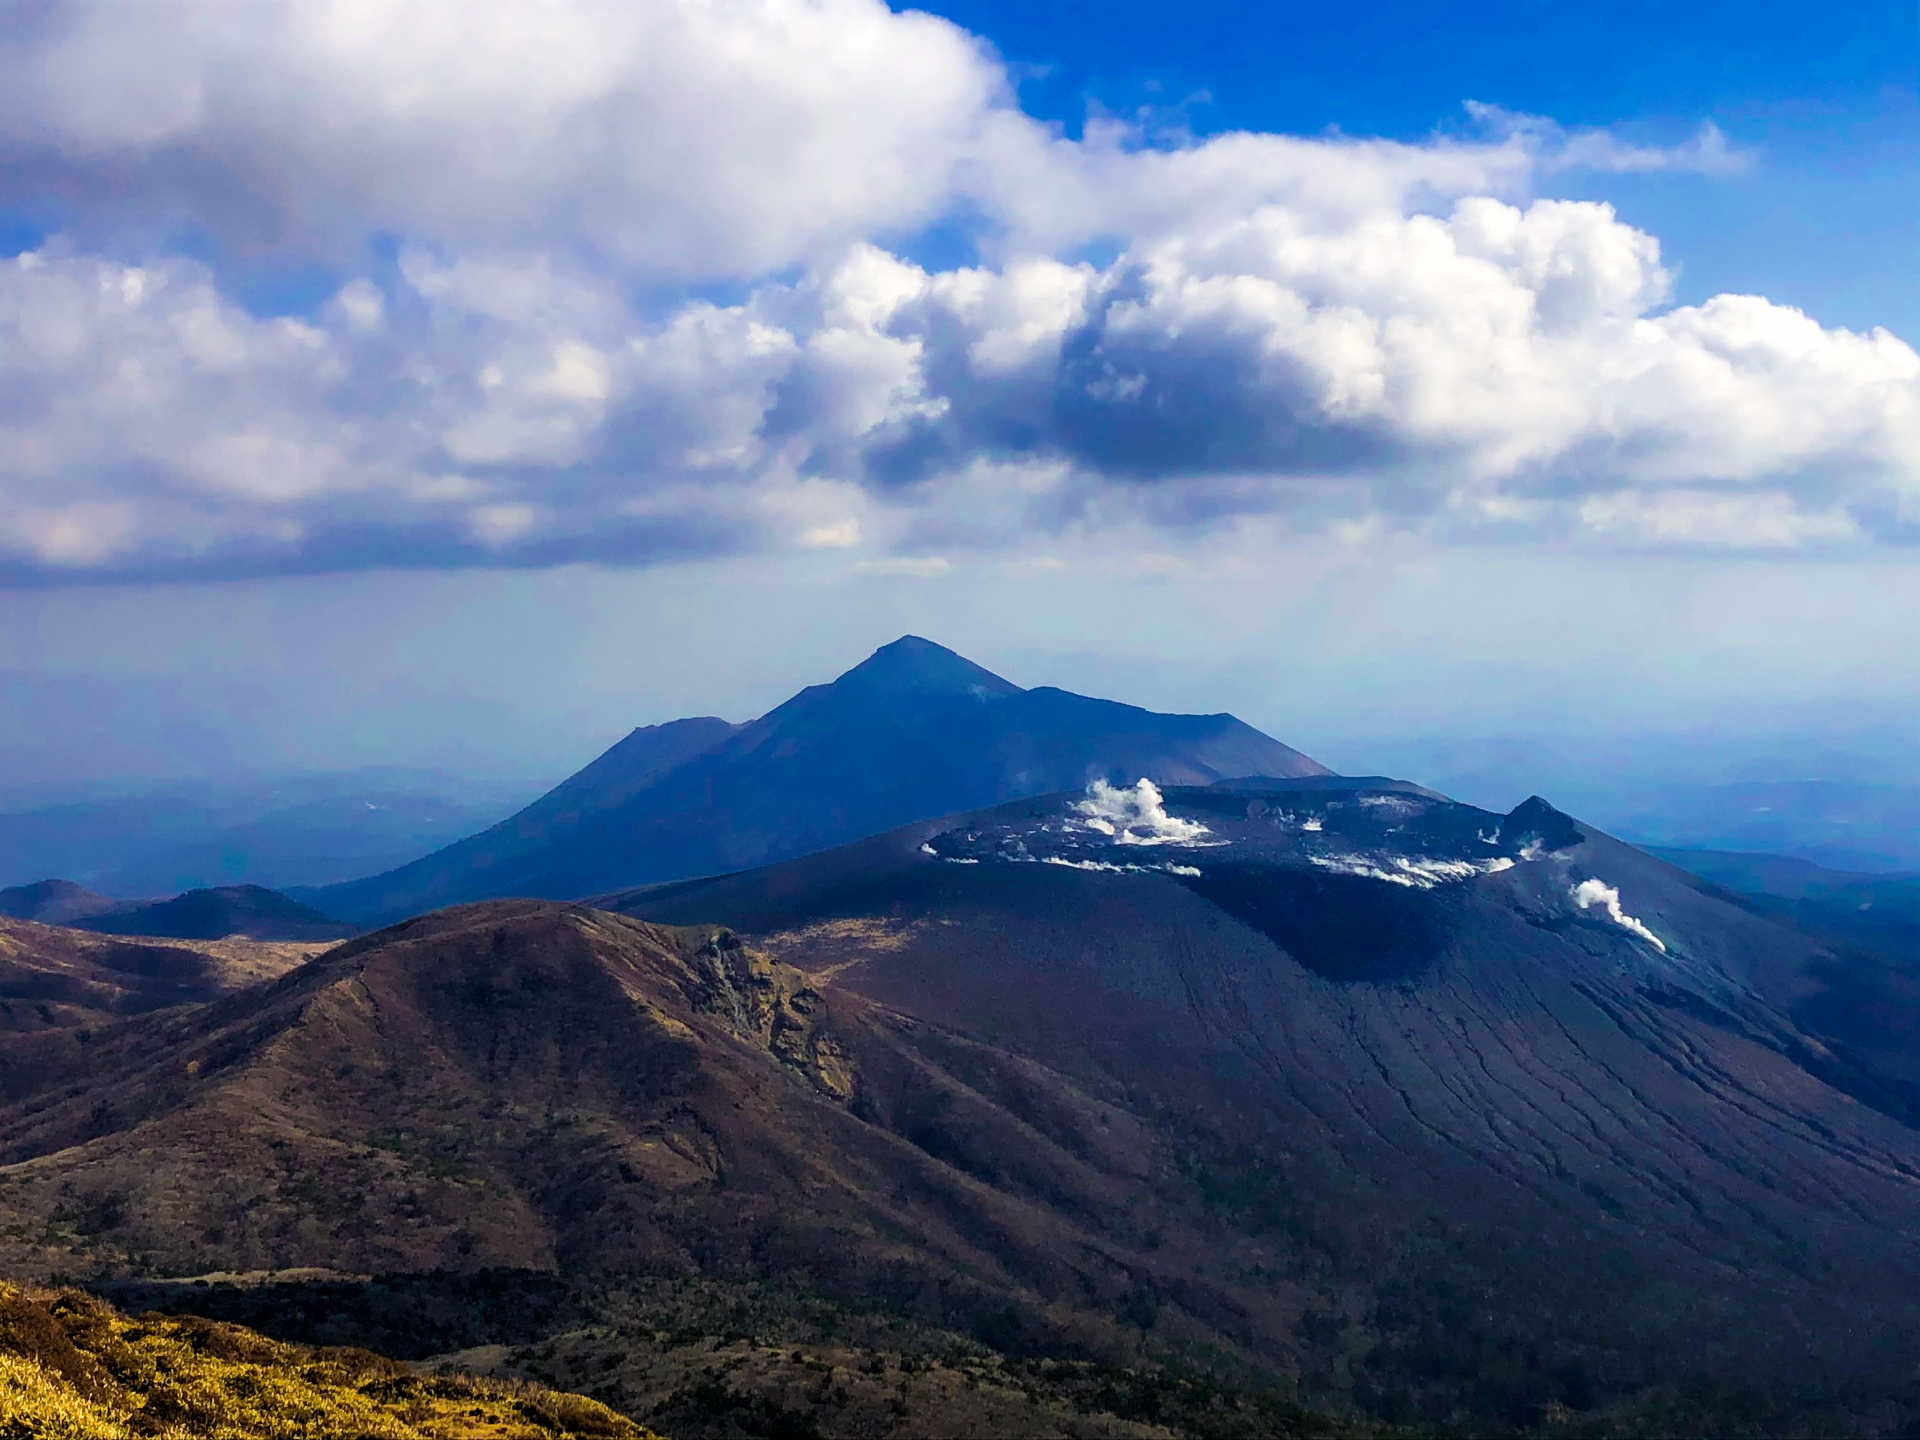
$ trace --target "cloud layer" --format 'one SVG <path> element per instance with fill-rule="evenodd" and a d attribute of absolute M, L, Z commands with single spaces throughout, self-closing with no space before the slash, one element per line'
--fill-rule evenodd
<path fill-rule="evenodd" d="M 1657 242 L 1600 205 L 1535 198 L 1534 186 L 1561 168 L 1727 170 L 1744 162 L 1710 126 L 1678 150 L 1651 150 L 1478 106 L 1476 137 L 1417 144 L 1239 134 L 1182 143 L 1096 125 L 1072 141 L 1021 115 L 999 62 L 946 22 L 858 0 L 469 7 L 337 4 L 42 6 L 0 46 L 0 147 L 10 202 L 59 209 L 62 234 L 0 266 L 0 563 L 15 579 L 460 564 L 620 563 L 763 548 L 843 549 L 870 566 L 1140 525 L 1203 534 L 1244 517 L 1644 547 L 1795 548 L 1910 542 L 1920 530 L 1920 356 L 1890 333 L 1851 334 L 1751 295 L 1671 309 Z M 321 266 L 333 298 L 291 316 L 240 303 L 248 265 Z M 929 226 L 970 235 L 978 261 L 944 270 L 911 263 Z"/>

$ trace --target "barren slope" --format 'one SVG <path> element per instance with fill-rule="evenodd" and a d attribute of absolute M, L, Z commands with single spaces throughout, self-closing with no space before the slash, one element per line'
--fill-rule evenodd
<path fill-rule="evenodd" d="M 1505 818 L 1417 796 L 1226 787 L 1168 794 L 1169 819 L 1206 828 L 1185 842 L 1088 830 L 1083 801 L 1034 801 L 750 874 L 657 889 L 605 902 L 669 920 L 691 910 L 736 924 L 800 964 L 835 965 L 833 986 L 1036 1058 L 1088 1090 L 1122 1086 L 1132 1106 L 1185 1114 L 1300 1197 L 1339 1194 L 1369 1228 L 1443 1222 L 1454 1255 L 1418 1263 L 1497 1297 L 1505 1339 L 1605 1329 L 1749 1373 L 1762 1356 L 1883 1378 L 1911 1367 L 1920 1269 L 1900 1236 L 1920 1211 L 1920 1135 L 1898 1074 L 1795 1019 L 1830 983 L 1832 952 L 1535 801 Z M 897 942 L 848 956 L 841 927 L 879 925 Z M 1408 1314 L 1399 1345 L 1436 1345 L 1437 1319 Z"/>

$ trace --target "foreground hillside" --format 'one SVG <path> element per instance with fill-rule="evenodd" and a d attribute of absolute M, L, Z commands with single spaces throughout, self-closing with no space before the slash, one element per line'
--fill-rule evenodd
<path fill-rule="evenodd" d="M 1152 1435 L 1160 1401 L 1127 1418 L 1142 1316 L 1159 1302 L 1097 1228 L 1126 1218 L 1153 1141 L 1132 1122 L 1081 1161 L 1004 1111 L 978 1116 L 979 1136 L 1056 1175 L 1065 1188 L 1052 1204 L 988 1185 L 862 1110 L 855 1079 L 935 1103 L 965 1087 L 948 1069 L 972 1063 L 950 1038 L 851 997 L 843 1009 L 805 975 L 708 928 L 666 929 L 576 907 L 507 901 L 441 913 L 338 949 L 257 993 L 96 1033 L 27 1036 L 4 1051 L 0 1256 L 19 1273 L 173 1274 L 318 1266 L 385 1279 L 430 1311 L 384 1322 L 359 1281 L 323 1287 L 317 1316 L 304 1304 L 311 1281 L 233 1290 L 148 1286 L 140 1301 L 245 1315 L 282 1334 L 389 1342 L 408 1357 L 587 1328 L 556 1350 L 501 1363 L 578 1366 L 596 1394 L 687 1436 L 734 1433 L 729 1415 L 802 1415 L 871 1404 L 892 1434 Z M 443 1275 L 565 1276 L 563 1297 L 533 1284 L 533 1300 L 436 1299 Z M 1029 1331 L 1048 1348 L 1099 1363 L 1065 1375 L 995 1375 L 991 1357 Z M 1172 1244 L 1194 1253 L 1203 1208 L 1174 1198 Z M 1293 1410 L 1257 1396 L 1229 1407 L 1264 1434 Z M 1097 1103 L 1062 1086 L 1053 1097 L 1095 1135 Z M 864 1379 L 823 1388 L 852 1340 Z M 765 1344 L 749 1375 L 723 1349 Z M 753 1299 L 768 1278 L 783 1292 Z"/>
<path fill-rule="evenodd" d="M 345 944 L 265 986 L 103 1027 L 19 1035 L 0 1045 L 0 1266 L 22 1276 L 83 1275 L 136 1303 L 239 1319 L 291 1340 L 358 1344 L 577 1387 L 682 1440 L 745 1434 L 1247 1435 L 1400 1425 L 1549 1433 L 1897 1434 L 1919 1418 L 1920 1260 L 1902 1240 L 1920 1207 L 1920 1139 L 1896 1075 L 1817 1024 L 1832 956 L 1813 941 L 1536 802 L 1495 816 L 1401 785 L 1283 782 L 1156 792 L 1149 786 L 1029 800 L 759 871 L 605 898 L 602 909 L 521 900 L 454 908 Z"/>
<path fill-rule="evenodd" d="M 1325 767 L 1229 715 L 1168 715 L 1046 687 L 1023 689 L 939 646 L 910 635 L 887 646 L 830 684 L 813 686 L 745 726 L 707 717 L 638 730 L 560 786 L 502 824 L 386 874 L 310 892 L 325 912 L 371 925 L 451 904 L 509 895 L 569 899 L 624 886 L 727 871 L 812 852 L 914 821 L 1085 784 L 1091 779 L 1147 776 L 1161 783 L 1190 784 L 1255 774 L 1295 777 L 1326 774 Z"/>
<path fill-rule="evenodd" d="M 17 1288 L 0 1281 L 0 1435 L 65 1440 L 130 1440 L 144 1436 L 248 1440 L 588 1440 L 649 1440 L 650 1433 L 586 1397 L 462 1377 L 428 1376 L 365 1351 L 336 1349 L 318 1352 L 283 1344 L 232 1325 L 151 1315 L 131 1320 L 81 1293 Z"/>
<path fill-rule="evenodd" d="M 326 947 L 322 944 L 258 942 L 242 938 L 196 941 L 149 936 L 108 938 L 55 925 L 0 919 L 0 1033 L 89 1025 L 178 1005 L 204 1002 L 285 973 Z"/>

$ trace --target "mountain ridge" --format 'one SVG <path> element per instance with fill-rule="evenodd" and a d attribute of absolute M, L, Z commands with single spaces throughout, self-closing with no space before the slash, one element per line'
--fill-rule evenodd
<path fill-rule="evenodd" d="M 0 916 L 51 925 L 70 925 L 74 922 L 122 908 L 126 904 L 65 879 L 48 879 L 0 889 Z"/>
<path fill-rule="evenodd" d="M 1327 768 L 1229 715 L 1167 715 L 1044 686 L 1025 690 L 933 642 L 908 635 L 882 648 L 829 684 L 809 686 L 756 720 L 737 725 L 710 717 L 637 730 L 574 776 L 505 822 L 384 875 L 299 893 L 321 909 L 361 924 L 383 923 L 441 905 L 514 895 L 561 899 L 768 863 L 932 816 L 960 812 L 1014 797 L 1080 786 L 1096 776 L 1129 783 L 1142 776 L 1166 783 L 1205 783 L 1237 775 L 1324 775 Z"/>

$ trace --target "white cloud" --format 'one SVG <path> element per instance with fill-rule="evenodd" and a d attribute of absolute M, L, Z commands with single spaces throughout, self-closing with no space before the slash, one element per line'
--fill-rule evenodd
<path fill-rule="evenodd" d="M 855 519 L 845 519 L 817 525 L 802 529 L 799 538 L 801 546 L 811 549 L 841 549 L 852 548 L 859 543 L 861 535 L 859 522 Z"/>
<path fill-rule="evenodd" d="M 76 233 L 0 269 L 0 545 L 18 575 L 652 558 L 788 545 L 925 568 L 933 557 L 1112 534 L 1115 565 L 1182 570 L 1189 541 L 1259 514 L 1361 545 L 1393 532 L 1564 539 L 1610 546 L 1788 550 L 1910 540 L 1920 529 L 1920 355 L 1888 332 L 1850 333 L 1752 295 L 1671 310 L 1659 243 L 1598 204 L 1532 198 L 1538 178 L 1564 169 L 1725 171 L 1746 163 L 1711 126 L 1665 150 L 1478 106 L 1475 134 L 1416 143 L 1243 134 L 1158 145 L 1105 121 L 1074 142 L 1018 113 L 1002 68 L 955 26 L 868 0 L 698 0 L 462 8 L 335 2 L 218 7 L 161 0 L 137 7 L 56 3 L 37 9 L 0 54 L 0 153 L 9 194 L 70 196 Z M 248 314 L 224 272 L 126 240 L 184 216 L 241 249 L 334 264 L 334 297 L 305 320 Z M 930 272 L 901 257 L 917 226 L 971 215 L 980 263 Z M 394 269 L 352 274 L 371 236 L 398 240 Z"/>
<path fill-rule="evenodd" d="M 486 248 L 581 243 L 652 273 L 690 277 L 765 272 L 859 236 L 929 220 L 946 204 L 955 172 L 1011 98 L 1002 72 L 962 30 L 922 13 L 894 14 L 876 0 L 672 0 L 620 5 L 479 0 L 458 6 L 335 0 L 264 0 L 241 7 L 163 0 L 135 5 L 79 0 L 29 12 L 0 54 L 0 133 L 18 164 L 61 173 L 65 189 L 103 208 L 121 204 L 130 185 L 149 204 L 187 210 L 209 226 L 253 243 L 289 238 L 349 254 L 370 231 Z"/>
<path fill-rule="evenodd" d="M 1740 495 L 1678 488 L 1649 494 L 1624 490 L 1583 500 L 1578 511 L 1580 525 L 1596 536 L 1642 546 L 1673 546 L 1708 549 L 1785 550 L 1859 540 L 1861 528 L 1843 512 L 1811 513 L 1797 509 L 1793 497 L 1777 490 Z"/>
<path fill-rule="evenodd" d="M 538 523 L 538 514 L 531 506 L 514 504 L 476 506 L 468 516 L 471 533 L 480 544 L 491 547 L 505 546 L 528 535 Z"/>
<path fill-rule="evenodd" d="M 856 569 L 867 573 L 918 578 L 936 578 L 948 574 L 952 569 L 951 562 L 944 556 L 902 556 L 857 562 Z"/>

